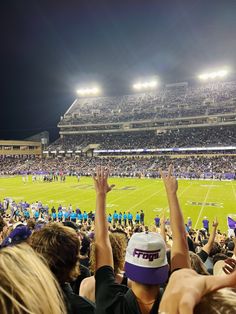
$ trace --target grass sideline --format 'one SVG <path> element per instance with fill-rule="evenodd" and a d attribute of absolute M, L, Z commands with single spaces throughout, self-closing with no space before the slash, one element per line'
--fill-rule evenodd
<path fill-rule="evenodd" d="M 29 202 L 41 201 L 45 204 L 48 204 L 50 208 L 54 205 L 56 208 L 60 204 L 67 206 L 71 203 L 74 209 L 78 206 L 81 210 L 93 211 L 95 206 L 95 195 L 92 178 L 82 177 L 79 183 L 76 177 L 67 177 L 66 183 L 54 182 L 50 183 L 38 182 L 32 182 L 32 178 L 29 176 L 29 182 L 23 184 L 21 176 L 7 178 L 0 178 L 0 200 L 6 197 L 10 197 L 16 201 L 25 200 Z M 216 216 L 219 221 L 219 229 L 222 231 L 227 231 L 227 223 L 226 218 L 228 214 L 236 213 L 236 181 L 191 180 L 179 180 L 179 188 L 178 193 L 182 210 L 186 221 L 188 216 L 192 217 L 193 226 L 197 228 L 202 228 L 202 219 L 205 215 L 212 221 Z M 107 200 L 107 212 L 112 214 L 114 210 L 121 211 L 130 211 L 134 214 L 139 210 L 144 210 L 145 216 L 145 224 L 152 225 L 156 214 L 161 215 L 163 209 L 167 209 L 166 217 L 168 217 L 168 207 L 163 182 L 158 179 L 109 178 L 109 182 L 116 185 L 113 191 L 109 193 Z"/>

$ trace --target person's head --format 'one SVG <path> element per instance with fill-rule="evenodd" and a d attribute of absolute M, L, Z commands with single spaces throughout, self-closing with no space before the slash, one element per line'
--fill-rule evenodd
<path fill-rule="evenodd" d="M 25 241 L 28 241 L 30 236 L 32 232 L 31 231 L 28 227 L 21 224 L 18 224 L 8 235 L 2 242 L 0 247 L 3 248 L 9 246 L 13 246 L 21 243 Z"/>
<path fill-rule="evenodd" d="M 109 234 L 110 241 L 112 249 L 114 267 L 114 271 L 116 275 L 117 274 L 122 270 L 123 270 L 125 258 L 125 252 L 127 244 L 126 237 L 123 233 L 114 232 Z M 96 262 L 95 250 L 95 246 L 93 242 L 91 246 L 90 257 L 90 268 L 92 272 L 95 272 Z"/>
<path fill-rule="evenodd" d="M 224 288 L 226 289 L 221 289 L 208 294 L 203 297 L 202 297 L 200 302 L 194 309 L 194 314 L 203 314 L 201 313 L 215 314 L 222 313 L 227 314 L 231 314 L 235 313 L 236 305 L 236 291 L 234 290 L 228 289 Z"/>
<path fill-rule="evenodd" d="M 220 253 L 221 253 L 221 246 L 216 242 L 214 242 L 211 249 L 210 254 L 209 252 L 209 257 L 213 257 L 215 254 Z"/>
<path fill-rule="evenodd" d="M 30 230 L 34 230 L 35 229 L 35 225 L 36 225 L 35 219 L 32 218 L 27 220 L 27 225 Z"/>
<path fill-rule="evenodd" d="M 169 268 L 167 260 L 165 243 L 163 239 L 160 234 L 152 232 L 143 232 L 139 233 L 134 233 L 131 237 L 128 244 L 126 252 L 125 261 L 125 271 L 128 278 L 133 281 L 143 285 L 160 285 L 166 282 L 168 278 L 168 274 Z"/>
<path fill-rule="evenodd" d="M 62 294 L 57 282 L 45 263 L 42 258 L 39 257 L 28 244 L 24 243 L 4 248 L 0 250 L 0 313 L 4 314 L 15 313 L 29 313 L 40 314 L 44 313 L 59 314 L 66 313 L 62 298 Z"/>
<path fill-rule="evenodd" d="M 225 254 L 221 253 L 218 253 L 214 255 L 213 258 L 213 265 L 216 265 L 214 264 L 221 260 L 221 261 L 224 260 L 225 260 L 229 257 Z"/>
<path fill-rule="evenodd" d="M 198 255 L 190 251 L 189 253 L 190 255 L 191 268 L 197 272 L 198 274 L 205 275 L 209 275 L 209 273 L 208 273 L 206 268 L 204 264 Z"/>
<path fill-rule="evenodd" d="M 40 253 L 44 257 L 48 264 L 51 270 L 55 275 L 59 282 L 62 283 L 73 280 L 75 278 L 79 275 L 79 258 L 80 242 L 78 237 L 76 231 L 69 227 L 64 226 L 58 223 L 50 223 L 38 231 L 34 232 L 31 238 L 31 245 L 36 252 Z"/>

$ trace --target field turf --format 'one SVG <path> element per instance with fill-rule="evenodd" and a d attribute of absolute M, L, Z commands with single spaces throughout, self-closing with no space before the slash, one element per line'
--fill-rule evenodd
<path fill-rule="evenodd" d="M 66 183 L 54 182 L 50 183 L 38 182 L 32 182 L 31 176 L 28 183 L 23 183 L 21 177 L 14 177 L 10 178 L 0 178 L 0 200 L 6 197 L 10 197 L 16 201 L 25 200 L 29 202 L 41 201 L 45 204 L 48 204 L 50 208 L 54 205 L 56 208 L 60 204 L 67 206 L 72 203 L 73 208 L 79 207 L 82 210 L 93 211 L 95 206 L 95 192 L 93 188 L 93 183 L 91 178 L 85 177 L 81 178 L 79 183 L 76 177 L 67 177 Z M 202 227 L 202 218 L 206 215 L 211 221 L 216 216 L 219 221 L 219 228 L 222 232 L 227 230 L 227 214 L 236 214 L 236 182 L 234 181 L 192 180 L 179 180 L 179 188 L 178 193 L 185 220 L 190 216 L 193 222 L 193 226 L 198 228 Z M 107 212 L 120 211 L 131 211 L 134 215 L 137 210 L 144 210 L 145 216 L 145 224 L 153 224 L 154 217 L 158 214 L 161 215 L 163 209 L 167 209 L 167 218 L 168 216 L 168 206 L 163 184 L 161 180 L 156 179 L 110 178 L 110 183 L 116 185 L 115 189 L 109 193 L 107 201 Z"/>

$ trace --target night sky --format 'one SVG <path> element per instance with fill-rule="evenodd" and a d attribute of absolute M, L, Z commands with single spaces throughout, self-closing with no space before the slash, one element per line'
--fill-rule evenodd
<path fill-rule="evenodd" d="M 129 93 L 131 84 L 137 77 L 158 75 L 163 83 L 169 83 L 193 79 L 197 74 L 206 68 L 226 66 L 236 69 L 236 0 L 230 0 L 106 0 L 1 0 L 0 9 L 0 23 L 1 41 L 0 48 L 1 108 L 0 139 L 21 139 L 43 130 L 48 130 L 53 140 L 59 135 L 56 126 L 60 117 L 67 109 L 76 97 L 75 90 L 82 83 L 98 82 L 102 87 L 105 95 Z"/>

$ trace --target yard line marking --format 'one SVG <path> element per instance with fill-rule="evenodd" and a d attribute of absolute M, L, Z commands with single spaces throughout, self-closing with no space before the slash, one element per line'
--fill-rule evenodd
<path fill-rule="evenodd" d="M 139 188 L 136 190 L 130 190 L 133 191 L 129 193 L 129 196 L 136 193 L 138 191 L 142 192 L 147 189 L 151 187 L 150 186 L 149 184 L 141 188 Z M 124 198 L 124 197 L 123 193 L 122 195 L 114 199 L 112 199 L 112 202 L 115 202 L 120 199 Z M 113 195 L 115 194 L 110 194 Z"/>
<path fill-rule="evenodd" d="M 185 188 L 184 189 L 179 195 L 178 193 L 178 198 L 181 202 L 180 198 L 184 193 L 184 192 L 190 188 L 193 184 L 193 181 L 190 185 Z M 169 209 L 169 206 L 165 208 L 165 210 Z M 182 209 L 181 210 L 182 212 Z"/>
<path fill-rule="evenodd" d="M 163 191 L 164 189 L 164 187 L 161 188 L 161 189 L 155 192 L 146 198 L 142 200 L 142 201 L 135 204 L 134 206 L 130 207 L 129 208 L 129 209 L 133 209 L 139 205 L 143 203 L 155 195 L 156 195 Z"/>
<path fill-rule="evenodd" d="M 236 192 L 233 186 L 233 181 L 231 181 L 231 188 L 232 188 L 235 199 L 236 199 Z"/>
<path fill-rule="evenodd" d="M 196 227 L 199 221 L 203 210 L 205 206 L 204 204 L 205 204 L 208 197 L 209 193 L 211 189 L 211 187 L 210 185 L 207 191 L 206 195 L 204 199 L 203 204 L 200 210 L 197 221 L 196 222 L 194 229 L 196 229 Z M 212 182 L 211 186 L 213 184 L 213 180 Z"/>

